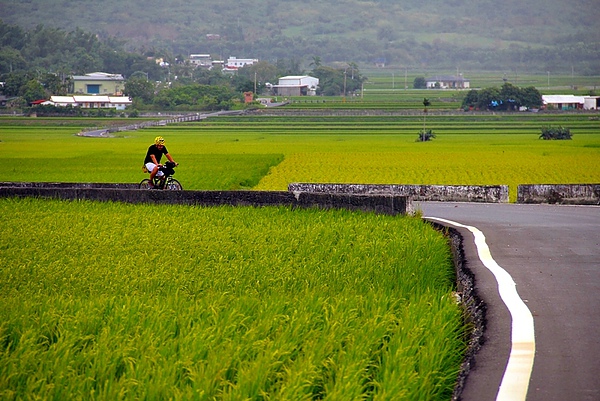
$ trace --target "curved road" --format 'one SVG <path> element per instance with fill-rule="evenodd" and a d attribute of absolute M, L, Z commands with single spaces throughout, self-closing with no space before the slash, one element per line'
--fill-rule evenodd
<path fill-rule="evenodd" d="M 516 284 L 518 294 L 533 316 L 535 335 L 535 356 L 526 395 L 526 401 L 559 401 L 600 400 L 600 206 L 530 205 L 422 202 L 414 202 L 415 209 L 422 210 L 425 217 L 440 218 L 475 227 L 484 233 L 492 257 L 499 266 L 508 272 Z M 487 305 L 484 344 L 476 356 L 462 395 L 463 401 L 481 401 L 501 399 L 498 394 L 511 349 L 511 316 L 499 295 L 495 277 L 479 259 L 472 232 L 464 228 L 457 228 L 462 233 L 467 266 L 475 275 L 475 286 L 478 294 Z M 516 401 L 523 398 L 507 398 Z"/>

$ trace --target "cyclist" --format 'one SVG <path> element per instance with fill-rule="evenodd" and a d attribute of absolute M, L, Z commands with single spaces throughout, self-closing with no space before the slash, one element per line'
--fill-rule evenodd
<path fill-rule="evenodd" d="M 165 145 L 165 141 L 163 137 L 157 136 L 154 141 L 154 143 L 149 147 L 144 161 L 144 165 L 148 172 L 150 172 L 150 181 L 149 186 L 153 188 L 153 180 L 162 166 L 160 163 L 163 153 L 168 160 L 178 165 L 173 159 L 169 153 Z"/>

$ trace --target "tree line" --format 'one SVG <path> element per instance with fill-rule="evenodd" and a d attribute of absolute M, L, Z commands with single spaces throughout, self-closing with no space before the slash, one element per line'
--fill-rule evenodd
<path fill-rule="evenodd" d="M 198 68 L 182 55 L 172 56 L 152 50 L 141 53 L 132 53 L 124 50 L 122 42 L 110 38 L 101 40 L 97 36 L 78 29 L 69 32 L 40 25 L 28 32 L 0 20 L 0 81 L 4 83 L 0 88 L 0 93 L 10 98 L 15 98 L 13 105 L 23 107 L 36 100 L 48 98 L 52 95 L 68 95 L 72 84 L 72 76 L 97 71 L 120 74 L 126 78 L 124 94 L 130 96 L 137 108 L 214 110 L 219 109 L 228 109 L 241 100 L 244 92 L 262 93 L 281 76 L 310 74 L 320 79 L 317 95 L 337 95 L 356 92 L 366 79 L 361 73 L 356 63 L 348 63 L 344 66 L 335 68 L 322 65 L 320 57 L 313 57 L 309 73 L 303 69 L 299 58 L 279 59 L 274 63 L 263 61 L 239 69 L 235 74 L 225 73 L 217 68 L 210 69 Z"/>
<path fill-rule="evenodd" d="M 541 107 L 543 103 L 541 94 L 534 86 L 521 88 L 507 82 L 500 88 L 494 87 L 490 87 L 479 90 L 469 90 L 463 100 L 462 105 L 463 109 L 468 110 L 474 109 L 481 110 L 510 111 L 517 111 L 524 107 L 528 109 L 535 109 Z"/>
<path fill-rule="evenodd" d="M 175 57 L 152 50 L 141 53 L 134 53 L 124 50 L 124 43 L 114 38 L 101 38 L 78 28 L 70 32 L 39 25 L 31 31 L 26 31 L 16 26 L 7 24 L 0 20 L 0 81 L 4 82 L 0 89 L 0 93 L 6 96 L 18 98 L 16 106 L 24 106 L 35 100 L 47 98 L 51 95 L 65 95 L 69 92 L 71 76 L 96 71 L 122 74 L 127 79 L 124 93 L 132 98 L 135 108 L 151 108 L 167 110 L 205 110 L 228 109 L 241 101 L 243 92 L 263 93 L 270 84 L 275 84 L 280 76 L 309 74 L 319 79 L 318 95 L 333 96 L 352 94 L 359 90 L 367 79 L 354 62 L 340 64 L 336 67 L 325 66 L 319 56 L 313 56 L 309 66 L 313 69 L 305 71 L 299 58 L 279 59 L 274 63 L 263 61 L 241 68 L 234 74 L 225 73 L 218 69 L 198 68 L 181 55 Z M 501 88 L 486 88 L 478 91 L 470 90 L 463 100 L 463 108 L 503 110 L 517 110 L 521 107 L 534 108 L 542 106 L 541 95 L 534 87 L 520 88 L 506 82 Z M 414 87 L 423 87 L 424 78 L 419 77 L 420 81 L 415 80 Z M 163 64 L 156 63 L 159 58 Z"/>

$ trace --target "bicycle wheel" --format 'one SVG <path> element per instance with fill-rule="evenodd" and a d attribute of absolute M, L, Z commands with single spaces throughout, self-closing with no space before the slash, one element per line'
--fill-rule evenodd
<path fill-rule="evenodd" d="M 165 188 L 166 190 L 179 191 L 183 189 L 181 184 L 175 179 L 170 179 L 166 184 Z"/>
<path fill-rule="evenodd" d="M 150 189 L 150 180 L 148 179 L 144 179 L 140 182 L 139 187 L 139 189 Z"/>

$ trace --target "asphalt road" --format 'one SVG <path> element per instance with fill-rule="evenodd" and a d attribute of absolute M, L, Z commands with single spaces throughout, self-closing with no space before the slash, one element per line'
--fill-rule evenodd
<path fill-rule="evenodd" d="M 535 356 L 526 395 L 526 401 L 559 401 L 600 400 L 600 206 L 529 205 L 424 202 L 416 202 L 413 206 L 423 211 L 424 217 L 438 217 L 478 228 L 484 233 L 493 259 L 512 276 L 519 296 L 525 303 L 533 316 L 535 336 Z M 475 363 L 467 379 L 462 396 L 463 401 L 483 401 L 496 399 L 511 349 L 511 315 L 499 295 L 496 279 L 479 259 L 471 231 L 459 227 L 464 239 L 464 248 L 468 266 L 474 273 L 476 290 L 487 306 L 485 341 L 475 359 Z"/>

